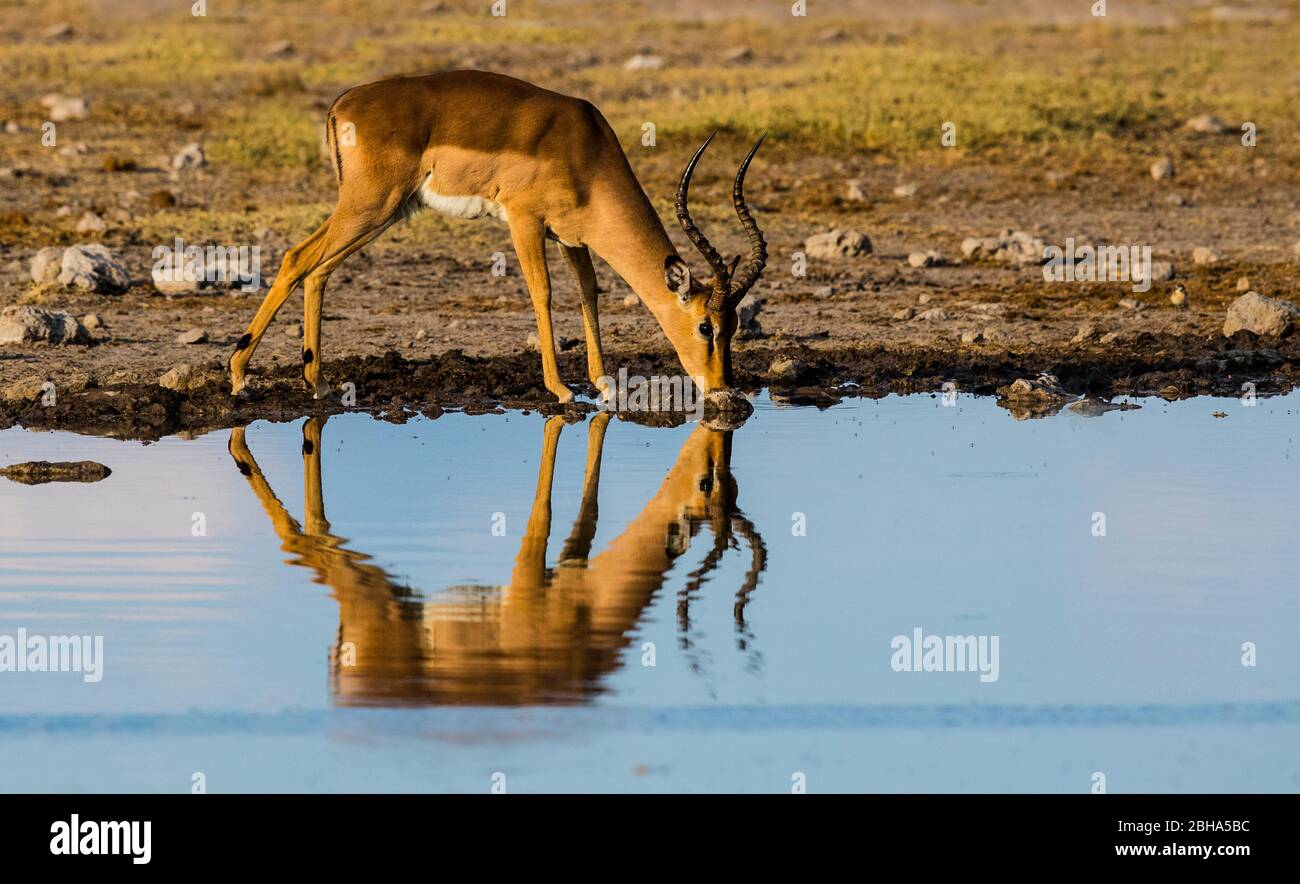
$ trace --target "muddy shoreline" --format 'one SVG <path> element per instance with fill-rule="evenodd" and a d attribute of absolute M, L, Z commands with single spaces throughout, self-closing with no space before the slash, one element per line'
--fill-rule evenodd
<path fill-rule="evenodd" d="M 879 398 L 891 393 L 935 393 L 951 382 L 959 392 L 990 395 L 1019 378 L 1053 374 L 1068 394 L 1103 399 L 1125 396 L 1159 396 L 1172 400 L 1201 395 L 1241 396 L 1243 384 L 1252 383 L 1261 397 L 1300 387 L 1300 337 L 1268 342 L 1242 332 L 1232 338 L 1205 339 L 1170 335 L 1141 335 L 1125 346 L 1076 346 L 997 351 L 949 348 L 863 346 L 832 348 L 750 345 L 736 352 L 737 384 L 749 393 L 768 388 L 779 403 L 823 408 L 852 397 Z M 285 421 L 309 415 L 362 411 L 400 422 L 418 413 L 433 418 L 450 409 L 476 413 L 522 410 L 580 414 L 596 409 L 591 403 L 559 404 L 539 386 L 540 360 L 536 353 L 473 357 L 454 350 L 431 359 L 410 359 L 392 350 L 381 355 L 347 357 L 330 365 L 336 391 L 345 383 L 355 384 L 355 405 L 345 406 L 338 397 L 313 401 L 295 369 L 285 366 L 258 373 L 245 396 L 230 397 L 226 373 L 210 370 L 186 393 L 152 383 L 114 384 L 60 392 L 53 405 L 40 400 L 0 402 L 0 429 L 20 425 L 32 430 L 57 430 L 150 441 L 174 434 L 197 434 L 262 420 Z M 644 376 L 676 374 L 676 359 L 667 351 L 607 353 L 608 363 Z M 569 378 L 581 377 L 585 358 L 580 349 L 560 356 L 561 371 Z M 681 414 L 624 414 L 625 419 L 672 424 L 684 419 Z M 578 394 L 594 395 L 591 384 L 571 384 Z"/>

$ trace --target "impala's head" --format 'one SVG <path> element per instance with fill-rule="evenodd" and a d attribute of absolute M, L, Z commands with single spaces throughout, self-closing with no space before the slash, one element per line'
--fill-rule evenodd
<path fill-rule="evenodd" d="M 688 207 L 688 189 L 696 164 L 715 135 L 711 135 L 694 154 L 683 172 L 676 198 L 676 214 L 684 232 L 709 264 L 713 274 L 707 279 L 694 279 L 685 262 L 675 253 L 666 257 L 664 269 L 666 285 L 677 296 L 684 316 L 672 340 L 687 372 L 700 383 L 706 398 L 724 412 L 738 407 L 741 397 L 732 390 L 731 341 L 737 327 L 737 306 L 759 277 L 766 263 L 766 243 L 744 199 L 743 186 L 746 172 L 765 136 L 754 145 L 740 166 L 733 185 L 733 205 L 749 238 L 750 252 L 742 267 L 739 254 L 728 264 L 691 219 Z"/>

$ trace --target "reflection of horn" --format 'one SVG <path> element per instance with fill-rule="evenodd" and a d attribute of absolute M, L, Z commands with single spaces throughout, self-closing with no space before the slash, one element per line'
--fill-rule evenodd
<path fill-rule="evenodd" d="M 340 623 L 331 666 L 331 691 L 341 705 L 569 703 L 599 693 L 603 677 L 618 668 L 645 609 L 657 595 L 675 558 L 664 542 L 671 525 L 683 523 L 686 543 L 707 524 L 715 537 L 703 572 L 693 577 L 697 587 L 726 550 L 735 517 L 735 484 L 728 470 L 730 434 L 699 427 L 688 437 L 657 493 L 619 536 L 597 555 L 590 555 L 597 525 L 600 467 L 609 413 L 593 416 L 588 425 L 586 466 L 580 509 L 555 569 L 546 568 L 555 460 L 564 419 L 545 421 L 537 486 L 509 586 L 454 586 L 433 595 L 421 595 L 394 580 L 364 554 L 345 548 L 346 540 L 333 534 L 325 513 L 321 459 L 323 419 L 311 419 L 303 425 L 305 515 L 301 526 L 277 499 L 249 451 L 243 428 L 232 430 L 229 451 L 267 513 L 292 563 L 313 569 L 317 582 L 329 585 L 339 606 Z M 758 553 L 742 594 L 746 599 L 758 583 L 762 565 Z M 762 549 L 750 524 L 736 522 L 754 550 Z"/>

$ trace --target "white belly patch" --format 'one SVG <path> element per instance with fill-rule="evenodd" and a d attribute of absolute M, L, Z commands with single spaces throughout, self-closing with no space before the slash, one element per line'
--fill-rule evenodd
<path fill-rule="evenodd" d="M 437 193 L 431 189 L 426 181 L 420 188 L 418 192 L 421 203 L 425 206 L 445 215 L 467 219 L 476 219 L 486 217 L 494 217 L 506 222 L 507 216 L 505 208 L 492 200 L 477 196 L 448 196 Z"/>

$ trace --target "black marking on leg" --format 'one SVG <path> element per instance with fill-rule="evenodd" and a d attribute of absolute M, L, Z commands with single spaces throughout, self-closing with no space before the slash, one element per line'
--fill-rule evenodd
<path fill-rule="evenodd" d="M 314 355 L 312 349 L 306 347 L 303 351 L 302 357 L 304 365 L 309 364 L 313 361 Z"/>
<path fill-rule="evenodd" d="M 302 452 L 304 456 L 311 456 L 314 451 L 314 443 L 309 439 L 303 439 Z"/>
<path fill-rule="evenodd" d="M 251 333 L 245 333 L 238 341 L 234 350 L 237 352 L 244 350 L 251 344 L 252 338 Z"/>
<path fill-rule="evenodd" d="M 252 470 L 250 466 L 242 461 L 238 460 L 236 462 L 238 470 L 246 477 L 252 477 Z"/>

